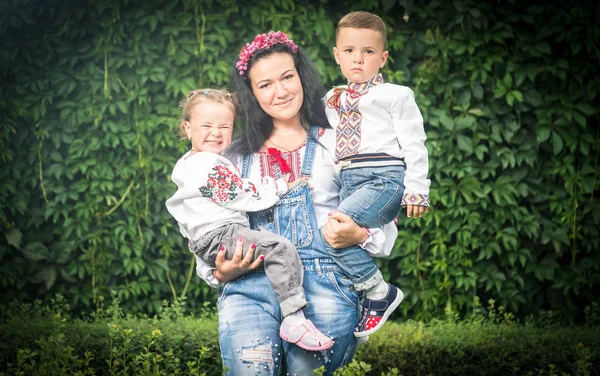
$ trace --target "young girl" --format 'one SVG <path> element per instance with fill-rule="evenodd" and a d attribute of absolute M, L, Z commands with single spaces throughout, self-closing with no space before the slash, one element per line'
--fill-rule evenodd
<path fill-rule="evenodd" d="M 279 201 L 279 197 L 297 183 L 306 184 L 302 179 L 288 184 L 286 180 L 265 177 L 259 185 L 241 177 L 232 163 L 220 155 L 231 142 L 236 110 L 236 101 L 233 95 L 223 90 L 201 89 L 192 91 L 181 104 L 182 116 L 179 133 L 191 140 L 192 148 L 179 159 L 172 173 L 172 179 L 179 189 L 166 203 L 168 210 L 177 221 L 183 236 L 189 239 L 189 248 L 200 260 L 214 267 L 218 252 L 229 252 L 228 258 L 232 257 L 238 239 L 252 243 L 250 251 L 264 261 L 265 271 L 276 294 L 284 317 L 280 327 L 280 337 L 306 350 L 315 351 L 325 350 L 333 346 L 334 341 L 319 331 L 310 320 L 306 319 L 302 310 L 307 304 L 303 287 L 303 267 L 296 249 L 286 238 L 265 230 L 251 230 L 245 213 L 263 210 L 269 208 Z"/>

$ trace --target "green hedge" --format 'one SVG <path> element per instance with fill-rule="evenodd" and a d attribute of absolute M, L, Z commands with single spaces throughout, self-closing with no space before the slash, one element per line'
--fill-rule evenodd
<path fill-rule="evenodd" d="M 5 370 L 1 375 L 31 374 L 40 375 L 70 374 L 129 375 L 220 374 L 222 365 L 218 348 L 216 314 L 207 310 L 201 317 L 192 317 L 184 313 L 181 305 L 165 306 L 161 316 L 154 318 L 125 318 L 118 305 L 113 305 L 90 320 L 72 320 L 58 299 L 52 308 L 37 309 L 22 305 L 0 324 L 0 369 Z M 488 315 L 475 314 L 463 320 L 454 315 L 425 324 L 411 320 L 402 324 L 390 322 L 358 349 L 354 362 L 345 368 L 342 375 L 595 375 L 600 367 L 600 330 L 595 322 L 590 320 L 585 327 L 561 327 L 548 322 L 522 325 L 513 321 L 512 315 L 490 306 Z"/>
<path fill-rule="evenodd" d="M 0 3 L 1 69 L 0 189 L 0 284 L 5 292 L 0 301 L 29 300 L 63 294 L 77 310 L 91 312 L 115 289 L 127 312 L 158 313 L 164 300 L 186 295 L 192 310 L 215 298 L 215 293 L 193 275 L 193 260 L 163 202 L 175 191 L 168 174 L 185 148 L 175 135 L 178 103 L 190 88 L 227 85 L 231 64 L 242 45 L 257 33 L 279 28 L 289 33 L 316 64 L 328 86 L 342 81 L 332 55 L 335 22 L 349 10 L 365 9 L 382 15 L 388 26 L 390 59 L 383 72 L 387 80 L 412 87 L 426 122 L 431 164 L 433 210 L 423 220 L 400 220 L 398 241 L 390 260 L 380 262 L 386 277 L 403 288 L 407 297 L 399 315 L 425 320 L 442 316 L 445 309 L 469 313 L 474 296 L 491 299 L 521 317 L 552 309 L 565 323 L 583 320 L 583 307 L 596 301 L 600 280 L 600 212 L 598 202 L 600 137 L 598 125 L 598 92 L 600 85 L 599 7 L 590 2 L 537 5 L 514 1 L 490 2 L 469 0 L 416 2 L 400 0 L 346 2 L 275 0 L 253 2 L 252 6 L 233 0 L 120 0 L 68 1 L 7 0 Z"/>

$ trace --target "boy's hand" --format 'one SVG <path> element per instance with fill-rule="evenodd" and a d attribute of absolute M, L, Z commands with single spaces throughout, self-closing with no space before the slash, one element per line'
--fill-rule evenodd
<path fill-rule="evenodd" d="M 407 217 L 411 217 L 418 218 L 422 217 L 424 213 L 428 212 L 429 208 L 430 207 L 424 206 L 412 205 L 408 205 L 406 206 L 407 212 Z"/>

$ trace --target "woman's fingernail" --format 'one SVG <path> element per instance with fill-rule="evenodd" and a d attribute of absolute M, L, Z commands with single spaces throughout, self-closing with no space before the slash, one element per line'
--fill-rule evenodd
<path fill-rule="evenodd" d="M 238 236 L 238 241 L 242 241 L 242 237 L 240 236 Z"/>
<path fill-rule="evenodd" d="M 223 244 L 220 249 L 220 251 L 225 251 L 225 247 Z"/>
<path fill-rule="evenodd" d="M 328 216 L 332 216 L 332 213 L 328 213 Z"/>
<path fill-rule="evenodd" d="M 266 257 L 263 255 L 262 255 L 258 258 L 261 260 L 262 260 Z"/>
<path fill-rule="evenodd" d="M 253 248 L 253 250 L 256 246 L 255 242 L 254 244 L 253 242 L 250 246 L 250 248 Z"/>

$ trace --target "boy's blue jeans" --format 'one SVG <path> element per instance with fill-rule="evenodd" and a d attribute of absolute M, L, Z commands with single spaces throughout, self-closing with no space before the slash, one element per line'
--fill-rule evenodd
<path fill-rule="evenodd" d="M 404 186 L 403 182 L 405 171 L 405 166 L 386 166 L 384 167 L 367 167 L 342 169 L 340 175 L 342 186 L 340 193 L 341 202 L 338 208 L 339 211 L 351 217 L 359 226 L 373 228 L 380 227 L 392 221 L 400 212 Z M 340 267 L 351 279 L 358 290 L 366 290 L 380 282 L 382 278 L 381 274 L 370 255 L 359 245 L 340 249 L 334 249 L 324 240 L 329 254 Z"/>

